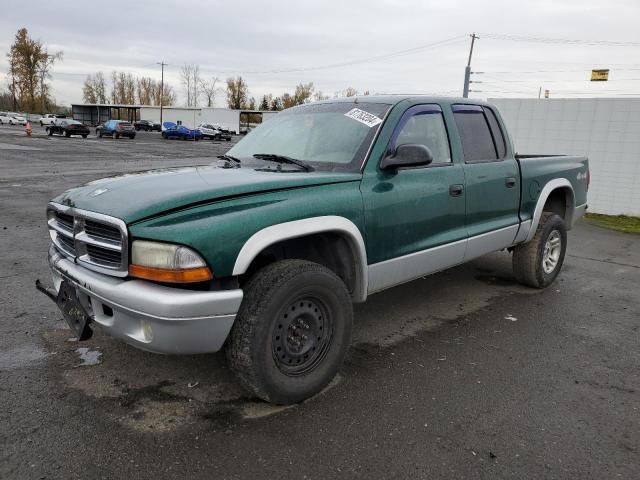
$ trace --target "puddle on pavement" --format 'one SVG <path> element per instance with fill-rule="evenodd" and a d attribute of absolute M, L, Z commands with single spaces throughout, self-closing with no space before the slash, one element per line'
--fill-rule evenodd
<path fill-rule="evenodd" d="M 82 362 L 78 366 L 88 366 L 97 365 L 102 363 L 101 356 L 102 356 L 102 352 L 84 347 L 82 347 L 75 350 L 79 357 Z"/>

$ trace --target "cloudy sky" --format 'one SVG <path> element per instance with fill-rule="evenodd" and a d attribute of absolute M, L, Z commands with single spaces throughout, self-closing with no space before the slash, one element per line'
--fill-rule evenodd
<path fill-rule="evenodd" d="M 62 104 L 82 101 L 82 84 L 87 74 L 103 71 L 107 77 L 114 70 L 160 78 L 159 60 L 168 63 L 164 77 L 178 93 L 178 103 L 185 101 L 177 72 L 184 63 L 199 64 L 203 77 L 242 75 L 248 83 L 251 95 L 258 99 L 267 92 L 276 95 L 293 91 L 297 83 L 313 81 L 316 89 L 332 96 L 348 87 L 373 93 L 430 93 L 460 96 L 471 33 L 479 33 L 472 62 L 473 71 L 484 72 L 474 76 L 472 97 L 537 97 L 539 88 L 550 89 L 552 97 L 640 95 L 640 0 L 540 0 L 525 2 L 495 0 L 335 1 L 307 2 L 298 0 L 254 1 L 126 1 L 120 9 L 106 2 L 30 1 L 0 0 L 0 90 L 6 89 L 7 53 L 17 29 L 27 27 L 31 35 L 46 44 L 51 52 L 63 50 L 65 59 L 54 68 L 52 81 L 55 98 Z M 610 68 L 610 82 L 589 82 L 591 68 Z"/>

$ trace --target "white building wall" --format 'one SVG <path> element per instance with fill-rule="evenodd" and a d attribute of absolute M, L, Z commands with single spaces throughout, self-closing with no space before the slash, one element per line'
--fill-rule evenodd
<path fill-rule="evenodd" d="M 163 107 L 163 122 L 172 122 L 177 123 L 181 121 L 183 125 L 191 128 L 195 127 L 201 123 L 201 108 Z M 143 120 L 147 120 L 155 122 L 160 122 L 160 107 L 152 106 L 142 106 L 140 110 L 140 118 Z"/>
<path fill-rule="evenodd" d="M 515 150 L 521 154 L 576 154 L 589 156 L 591 182 L 588 196 L 589 212 L 616 215 L 620 214 L 640 216 L 640 98 L 598 98 L 594 99 L 490 99 L 499 109 L 511 135 Z"/>
<path fill-rule="evenodd" d="M 204 107 L 202 110 L 202 122 L 205 123 L 218 124 L 227 129 L 236 133 L 239 133 L 240 129 L 240 110 L 233 110 L 222 108 Z"/>

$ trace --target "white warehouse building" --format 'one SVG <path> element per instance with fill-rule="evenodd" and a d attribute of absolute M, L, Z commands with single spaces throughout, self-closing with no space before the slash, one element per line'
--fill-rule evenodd
<path fill-rule="evenodd" d="M 247 119 L 248 114 L 253 114 L 260 115 L 263 122 L 279 112 L 271 111 L 245 110 L 233 110 L 225 108 L 205 107 L 198 108 L 188 107 L 163 107 L 162 118 L 163 122 L 172 122 L 176 123 L 180 122 L 187 126 L 194 127 L 202 123 L 218 124 L 236 133 L 240 133 L 247 125 Z M 140 119 L 158 122 L 160 121 L 160 106 L 140 106 Z"/>
<path fill-rule="evenodd" d="M 572 154 L 588 156 L 591 174 L 591 182 L 588 197 L 588 211 L 603 214 L 640 216 L 640 98 L 525 99 L 501 99 L 488 100 L 498 107 L 512 138 L 516 152 L 522 154 Z"/>

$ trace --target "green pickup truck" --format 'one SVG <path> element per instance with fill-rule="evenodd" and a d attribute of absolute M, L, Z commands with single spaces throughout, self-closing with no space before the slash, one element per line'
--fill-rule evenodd
<path fill-rule="evenodd" d="M 354 302 L 363 302 L 372 294 L 504 248 L 513 253 L 514 277 L 530 287 L 544 288 L 554 281 L 562 266 L 567 244 L 567 231 L 585 211 L 589 178 L 588 161 L 585 157 L 516 155 L 498 110 L 490 104 L 462 99 L 403 96 L 368 96 L 317 102 L 289 109 L 260 125 L 211 165 L 135 173 L 99 180 L 63 193 L 48 204 L 47 217 L 52 244 L 48 256 L 54 287 L 37 286 L 55 300 L 80 340 L 90 337 L 94 325 L 140 349 L 167 354 L 193 354 L 226 350 L 230 364 L 244 387 L 261 399 L 280 404 L 296 403 L 322 390 L 336 374 L 350 344 Z"/>

